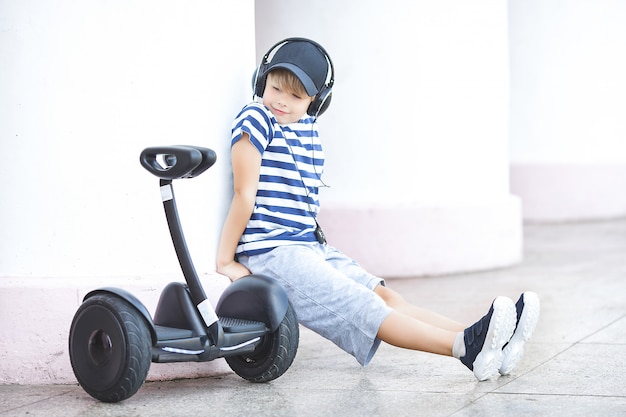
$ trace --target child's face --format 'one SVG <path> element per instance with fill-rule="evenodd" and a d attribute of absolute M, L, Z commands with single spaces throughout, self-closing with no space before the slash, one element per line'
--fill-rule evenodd
<path fill-rule="evenodd" d="M 279 123 L 284 124 L 295 123 L 303 117 L 314 97 L 304 96 L 299 95 L 293 91 L 280 87 L 271 73 L 268 75 L 263 96 L 263 104 L 268 107 Z"/>

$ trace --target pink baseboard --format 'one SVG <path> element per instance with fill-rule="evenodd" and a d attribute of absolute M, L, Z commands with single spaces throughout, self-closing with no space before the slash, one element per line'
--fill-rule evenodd
<path fill-rule="evenodd" d="M 319 218 L 330 244 L 352 257 L 373 274 L 384 277 L 409 277 L 463 272 L 501 267 L 520 262 L 522 255 L 522 233 L 520 201 L 512 195 L 497 199 L 470 204 L 409 205 L 405 204 L 368 206 L 347 204 L 325 204 Z"/>
<path fill-rule="evenodd" d="M 523 206 L 523 216 L 526 221 L 544 222 L 590 220 L 606 219 L 626 216 L 626 163 L 622 164 L 512 164 L 511 169 L 511 192 L 521 198 Z"/>
<path fill-rule="evenodd" d="M 180 281 L 179 274 L 172 274 L 173 278 L 163 277 L 135 277 L 110 279 L 6 277 L 0 278 L 0 384 L 57 384 L 77 382 L 72 371 L 68 351 L 68 335 L 73 316 L 86 293 L 91 290 L 103 286 L 117 286 L 125 288 L 137 296 L 153 315 L 162 288 L 170 281 Z M 148 380 L 161 380 L 209 376 L 231 372 L 224 360 L 220 359 L 206 363 L 152 364 L 148 376 Z M 226 278 L 219 276 L 202 278 L 207 295 L 214 305 L 228 282 Z"/>

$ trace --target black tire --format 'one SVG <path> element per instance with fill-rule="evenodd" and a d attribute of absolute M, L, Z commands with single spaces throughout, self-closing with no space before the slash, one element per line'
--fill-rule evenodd
<path fill-rule="evenodd" d="M 151 363 L 152 340 L 145 318 L 134 307 L 124 300 L 112 294 L 98 294 L 84 301 L 76 313 L 72 322 L 69 337 L 69 352 L 72 368 L 79 383 L 88 394 L 102 402 L 117 402 L 128 398 L 137 392 L 145 380 Z"/>
<path fill-rule="evenodd" d="M 285 316 L 277 329 L 272 333 L 265 336 L 257 347 L 253 353 L 245 355 L 226 357 L 226 361 L 230 367 L 236 374 L 245 379 L 252 382 L 267 382 L 275 379 L 281 376 L 291 365 L 296 355 L 299 341 L 299 330 L 297 316 L 290 302 Z"/>

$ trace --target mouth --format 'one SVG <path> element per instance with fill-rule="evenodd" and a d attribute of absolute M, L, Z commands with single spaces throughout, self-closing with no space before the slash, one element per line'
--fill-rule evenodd
<path fill-rule="evenodd" d="M 287 112 L 277 109 L 274 107 L 272 107 L 273 111 L 278 115 L 283 116 L 281 115 L 286 115 L 287 113 Z"/>

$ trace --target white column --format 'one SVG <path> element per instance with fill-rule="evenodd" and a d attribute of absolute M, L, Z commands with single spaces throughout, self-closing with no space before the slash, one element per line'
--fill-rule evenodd
<path fill-rule="evenodd" d="M 183 281 L 170 239 L 156 179 L 139 165 L 140 150 L 153 145 L 191 144 L 213 148 L 218 152 L 218 163 L 199 178 L 175 183 L 181 218 L 191 253 L 200 274 L 213 273 L 217 239 L 227 207 L 230 187 L 229 148 L 230 129 L 233 118 L 249 98 L 250 70 L 255 64 L 254 0 L 230 2 L 204 1 L 133 0 L 118 2 L 87 0 L 2 0 L 0 24 L 0 196 L 0 336 L 0 380 L 9 383 L 74 382 L 67 354 L 67 335 L 73 315 L 86 292 L 99 286 L 121 286 L 136 293 L 152 313 L 162 287 L 167 281 Z M 198 374 L 197 368 L 160 366 L 153 367 L 152 373 L 189 376 Z"/>
<path fill-rule="evenodd" d="M 284 2 L 276 0 L 257 0 L 257 57 L 276 41 L 289 36 L 311 37 L 326 47 L 336 67 L 336 80 L 331 107 L 319 120 L 327 159 L 324 181 L 332 187 L 322 192 L 321 222 L 331 243 L 353 257 L 371 272 L 385 276 L 409 276 L 446 273 L 497 267 L 517 262 L 521 256 L 521 218 L 519 201 L 508 190 L 508 130 L 509 86 L 507 1 L 495 1 L 341 1 L 322 0 L 305 6 L 284 7 Z"/>
<path fill-rule="evenodd" d="M 626 24 L 626 3 L 619 0 L 584 1 L 578 0 L 564 2 L 551 0 L 510 0 L 512 73 L 511 84 L 511 190 L 523 199 L 524 219 L 531 221 L 565 221 L 626 216 L 626 110 Z"/>

